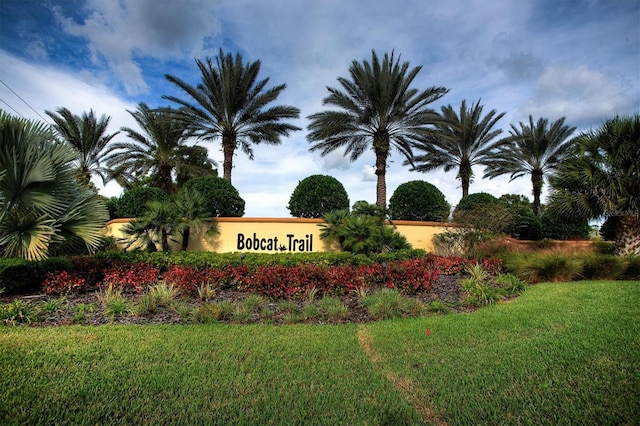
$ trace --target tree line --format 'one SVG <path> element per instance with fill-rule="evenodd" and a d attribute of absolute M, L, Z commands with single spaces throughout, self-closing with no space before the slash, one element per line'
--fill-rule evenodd
<path fill-rule="evenodd" d="M 117 181 L 125 190 L 142 185 L 157 187 L 171 196 L 192 179 L 217 175 L 217 164 L 208 158 L 206 147 L 187 143 L 191 140 L 206 142 L 220 140 L 223 154 L 223 179 L 230 182 L 236 148 L 253 158 L 253 144 L 280 144 L 283 138 L 301 129 L 290 123 L 301 115 L 297 107 L 274 104 L 287 85 L 269 86 L 269 78 L 259 78 L 261 61 L 245 62 L 239 53 L 234 55 L 221 49 L 215 59 L 195 60 L 202 79 L 196 86 L 168 73 L 165 78 L 179 89 L 184 96 L 162 96 L 175 107 L 151 108 L 142 102 L 130 112 L 140 129 L 125 128 L 108 135 L 109 116 L 98 117 L 93 110 L 77 116 L 65 108 L 45 112 L 55 121 L 51 128 L 37 122 L 16 118 L 2 112 L 0 119 L 1 132 L 0 251 L 3 256 L 42 257 L 52 248 L 80 244 L 95 250 L 97 230 L 105 211 L 98 200 L 91 213 L 82 211 L 95 191 L 91 178 Z M 353 162 L 370 149 L 375 154 L 376 206 L 386 209 L 386 170 L 392 150 L 400 152 L 410 170 L 426 172 L 441 168 L 455 172 L 465 197 L 474 178 L 473 166 L 485 166 L 483 179 L 508 174 L 512 180 L 524 176 L 531 177 L 534 214 L 540 214 L 542 187 L 546 180 L 552 185 L 549 207 L 573 218 L 617 217 L 617 244 L 619 253 L 638 253 L 640 249 L 639 193 L 640 115 L 611 118 L 597 130 L 574 136 L 576 128 L 566 124 L 564 117 L 552 122 L 544 117 L 514 124 L 504 138 L 496 125 L 505 114 L 492 110 L 486 113 L 480 99 L 470 105 L 463 101 L 458 109 L 449 104 L 436 111 L 430 105 L 447 94 L 448 88 L 435 86 L 422 90 L 413 87 L 420 70 L 392 52 L 381 57 L 373 50 L 371 60 L 353 61 L 348 70 L 348 77 L 338 77 L 338 87 L 327 87 L 328 95 L 322 100 L 326 110 L 310 115 L 307 138 L 311 151 L 325 155 L 340 149 Z M 113 141 L 119 133 L 127 135 L 129 142 Z M 69 169 L 75 178 L 69 181 Z"/>

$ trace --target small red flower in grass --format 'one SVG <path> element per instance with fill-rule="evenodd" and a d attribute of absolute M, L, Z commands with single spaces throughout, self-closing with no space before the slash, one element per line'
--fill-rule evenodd
<path fill-rule="evenodd" d="M 430 329 L 426 329 L 425 332 L 426 335 L 430 335 L 431 334 L 431 330 Z"/>

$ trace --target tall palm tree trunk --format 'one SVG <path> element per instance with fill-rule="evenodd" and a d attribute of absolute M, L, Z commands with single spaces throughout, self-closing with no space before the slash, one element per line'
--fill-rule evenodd
<path fill-rule="evenodd" d="M 616 252 L 619 255 L 640 255 L 640 216 L 635 216 L 627 215 L 625 216 L 621 216 L 618 222 L 618 228 L 616 234 L 616 242 L 615 240 Z"/>
<path fill-rule="evenodd" d="M 233 157 L 235 148 L 235 142 L 233 136 L 225 134 L 223 137 L 222 146 L 223 144 L 223 178 L 229 182 L 231 182 L 231 177 Z"/>
<path fill-rule="evenodd" d="M 539 217 L 541 203 L 540 199 L 542 190 L 543 182 L 543 172 L 540 170 L 533 170 L 531 175 L 533 191 L 533 198 L 534 196 L 533 202 L 532 209 L 535 215 Z"/>
<path fill-rule="evenodd" d="M 376 190 L 376 205 L 383 209 L 386 209 L 386 166 L 389 148 L 388 140 L 385 147 L 384 140 L 381 144 L 379 141 L 377 145 L 374 141 L 374 149 L 376 157 L 376 168 L 375 173 L 377 177 Z"/>
<path fill-rule="evenodd" d="M 173 167 L 169 165 L 165 164 L 159 167 L 158 172 L 158 184 L 161 190 L 167 194 L 172 194 L 173 192 L 172 177 L 172 173 Z"/>
<path fill-rule="evenodd" d="M 458 177 L 459 177 L 461 181 L 462 191 L 462 196 L 463 198 L 469 195 L 469 190 L 471 179 L 472 174 L 472 170 L 471 165 L 469 161 L 463 161 L 460 165 Z"/>
<path fill-rule="evenodd" d="M 161 239 L 162 249 L 164 252 L 168 252 L 170 250 L 168 240 L 168 233 L 166 228 L 164 226 L 161 231 Z"/>
<path fill-rule="evenodd" d="M 80 184 L 84 187 L 91 188 L 91 171 L 87 165 L 83 164 L 79 169 L 77 173 L 78 180 Z"/>
<path fill-rule="evenodd" d="M 188 226 L 182 231 L 182 236 L 181 251 L 187 251 L 190 237 L 190 226 Z"/>

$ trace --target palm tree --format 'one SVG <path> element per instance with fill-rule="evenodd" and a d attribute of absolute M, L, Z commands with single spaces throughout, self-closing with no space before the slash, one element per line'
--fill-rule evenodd
<path fill-rule="evenodd" d="M 540 199 L 545 176 L 556 169 L 567 153 L 571 146 L 571 142 L 569 138 L 576 128 L 564 124 L 565 116 L 550 124 L 547 118 L 541 118 L 534 124 L 533 118 L 529 115 L 529 124 L 520 122 L 518 127 L 511 125 L 510 136 L 504 139 L 497 149 L 492 160 L 488 162 L 484 177 L 493 178 L 505 174 L 510 174 L 510 181 L 526 175 L 531 175 L 533 190 L 533 210 L 536 215 L 540 214 Z"/>
<path fill-rule="evenodd" d="M 177 211 L 174 205 L 171 201 L 149 201 L 142 215 L 126 225 L 123 229 L 124 234 L 133 238 L 124 237 L 124 241 L 129 240 L 125 248 L 145 246 L 150 251 L 156 251 L 156 241 L 159 234 L 162 251 L 169 251 L 169 238 L 173 231 L 178 219 Z"/>
<path fill-rule="evenodd" d="M 457 177 L 461 182 L 463 198 L 469 194 L 469 187 L 474 175 L 472 167 L 478 164 L 486 164 L 492 158 L 492 151 L 497 144 L 491 142 L 503 131 L 499 129 L 493 129 L 497 122 L 503 117 L 505 113 L 498 114 L 495 109 L 482 117 L 483 108 L 479 100 L 468 109 L 465 100 L 462 100 L 459 116 L 451 105 L 441 107 L 441 119 L 435 122 L 435 131 L 429 131 L 426 139 L 416 143 L 415 147 L 425 153 L 414 157 L 415 166 L 411 170 L 427 172 L 441 168 L 446 172 L 456 168 L 458 172 Z"/>
<path fill-rule="evenodd" d="M 616 239 L 616 252 L 621 255 L 631 254 L 640 255 L 640 113 L 633 116 L 616 117 L 607 121 L 597 130 L 582 134 L 575 139 L 575 147 L 559 166 L 556 175 L 551 178 L 550 182 L 554 190 L 551 194 L 549 206 L 551 211 L 576 219 L 594 219 L 604 217 L 617 217 Z"/>
<path fill-rule="evenodd" d="M 62 138 L 76 149 L 80 155 L 78 167 L 78 174 L 80 182 L 86 186 L 91 186 L 92 175 L 96 174 L 102 178 L 103 184 L 108 180 L 109 170 L 103 166 L 106 153 L 105 148 L 119 132 L 111 134 L 105 134 L 111 118 L 103 114 L 99 119 L 92 110 L 79 116 L 72 114 L 68 108 L 60 108 L 55 112 L 45 111 L 54 121 L 54 128 Z"/>
<path fill-rule="evenodd" d="M 260 61 L 244 64 L 239 52 L 234 58 L 230 52 L 225 55 L 221 48 L 215 63 L 208 57 L 205 61 L 195 60 L 203 79 L 199 85 L 193 86 L 174 76 L 166 74 L 165 78 L 179 87 L 190 97 L 186 100 L 173 96 L 162 96 L 180 105 L 181 116 L 190 129 L 190 134 L 208 142 L 221 137 L 223 154 L 223 178 L 231 182 L 231 173 L 233 165 L 233 156 L 238 145 L 253 160 L 253 153 L 251 145 L 263 142 L 276 145 L 281 143 L 281 136 L 288 136 L 290 132 L 301 129 L 283 121 L 287 119 L 298 119 L 300 111 L 298 108 L 283 105 L 267 107 L 270 103 L 274 102 L 285 88 L 285 83 L 266 90 L 269 79 L 257 80 L 261 65 Z"/>
<path fill-rule="evenodd" d="M 219 234 L 219 229 L 215 220 L 210 217 L 205 196 L 196 189 L 191 187 L 185 187 L 180 190 L 173 200 L 174 205 L 178 215 L 176 230 L 182 237 L 181 246 L 181 251 L 186 251 L 188 247 L 192 228 L 197 227 L 206 227 L 205 235 L 210 236 Z"/>
<path fill-rule="evenodd" d="M 33 260 L 45 259 L 53 248 L 60 253 L 71 252 L 82 247 L 92 251 L 98 248 L 102 241 L 102 228 L 108 217 L 107 209 L 92 190 L 79 184 L 75 176 L 77 153 L 70 145 L 57 141 L 50 128 L 41 122 L 15 118 L 0 111 L 0 214 L 0 257 L 17 257 Z"/>
<path fill-rule="evenodd" d="M 386 53 L 381 61 L 373 50 L 371 64 L 365 60 L 361 63 L 354 60 L 349 69 L 351 79 L 339 77 L 338 81 L 341 85 L 343 90 L 328 87 L 329 95 L 323 101 L 323 105 L 335 106 L 340 110 L 328 110 L 314 114 L 308 117 L 311 121 L 308 127 L 309 133 L 307 137 L 312 146 L 309 151 L 320 151 L 322 157 L 339 148 L 345 148 L 345 155 L 349 154 L 351 162 L 357 160 L 369 146 L 373 149 L 375 156 L 375 172 L 377 176 L 376 197 L 376 204 L 383 209 L 386 207 L 386 169 L 391 147 L 394 147 L 409 160 L 413 158 L 412 144 L 424 137 L 423 130 L 434 121 L 436 115 L 434 111 L 428 108 L 428 104 L 442 97 L 448 90 L 442 87 L 432 87 L 420 92 L 416 89 L 409 87 L 422 67 L 409 68 L 409 62 L 400 63 L 400 59 Z"/>
<path fill-rule="evenodd" d="M 108 152 L 107 164 L 112 168 L 112 174 L 121 185 L 128 187 L 134 180 L 150 175 L 153 186 L 158 187 L 168 194 L 175 192 L 175 186 L 173 182 L 173 173 L 179 170 L 181 174 L 190 173 L 193 177 L 202 173 L 215 174 L 212 161 L 202 158 L 201 148 L 185 145 L 185 124 L 178 119 L 173 109 L 169 108 L 150 109 L 146 104 L 140 103 L 136 111 L 128 111 L 136 121 L 142 130 L 140 131 L 126 127 L 121 128 L 134 142 L 119 142 L 112 144 Z M 189 159 L 190 152 L 198 157 L 201 161 L 191 163 Z"/>

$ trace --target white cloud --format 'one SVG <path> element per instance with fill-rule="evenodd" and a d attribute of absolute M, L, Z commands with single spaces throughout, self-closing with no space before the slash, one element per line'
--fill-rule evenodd
<path fill-rule="evenodd" d="M 366 182 L 376 182 L 377 180 L 377 176 L 375 173 L 375 167 L 373 166 L 364 165 L 361 170 L 361 176 L 363 181 Z"/>
<path fill-rule="evenodd" d="M 135 126 L 135 120 L 125 111 L 135 109 L 135 104 L 123 100 L 118 97 L 106 86 L 87 83 L 81 73 L 74 75 L 66 70 L 62 70 L 47 66 L 36 66 L 0 50 L 0 61 L 3 65 L 0 69 L 0 78 L 18 95 L 30 106 L 28 106 L 6 87 L 2 86 L 1 97 L 18 111 L 20 115 L 32 119 L 48 119 L 44 112 L 46 110 L 52 111 L 61 107 L 66 107 L 76 114 L 92 109 L 98 114 L 106 114 L 112 117 L 109 132 L 115 132 L 122 126 Z"/>
<path fill-rule="evenodd" d="M 54 14 L 67 33 L 87 39 L 94 64 L 99 65 L 104 59 L 120 80 L 129 94 L 143 93 L 150 89 L 144 79 L 142 70 L 136 58 L 150 58 L 173 59 L 197 56 L 207 49 L 209 40 L 217 34 L 219 26 L 213 7 L 214 3 L 208 0 L 124 0 L 120 1 L 104 0 L 89 0 L 85 7 L 88 14 L 85 20 L 79 24 L 72 18 L 63 16 L 60 8 L 54 8 Z"/>
<path fill-rule="evenodd" d="M 546 117 L 553 121 L 563 116 L 567 117 L 569 123 L 579 124 L 597 120 L 602 117 L 610 117 L 627 110 L 632 106 L 632 99 L 624 92 L 622 87 L 615 85 L 608 76 L 601 72 L 593 70 L 584 65 L 574 68 L 555 66 L 548 67 L 537 81 L 533 97 L 522 105 L 520 111 L 523 116 Z"/>
<path fill-rule="evenodd" d="M 37 60 L 42 61 L 48 59 L 48 52 L 44 43 L 42 39 L 35 39 L 28 43 L 26 50 L 30 57 L 31 57 Z"/>
<path fill-rule="evenodd" d="M 351 166 L 351 162 L 349 158 L 345 156 L 343 150 L 337 150 L 327 154 L 323 157 L 319 157 L 322 165 L 322 169 L 327 171 L 338 170 L 348 170 Z M 318 152 L 309 155 L 319 156 Z"/>

